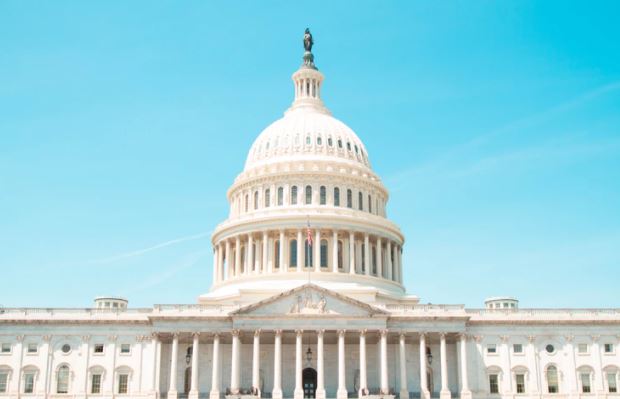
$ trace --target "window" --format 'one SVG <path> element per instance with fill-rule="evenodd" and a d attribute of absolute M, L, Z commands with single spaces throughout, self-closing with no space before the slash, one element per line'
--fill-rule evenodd
<path fill-rule="evenodd" d="M 591 391 L 590 377 L 590 373 L 588 372 L 584 372 L 580 373 L 580 379 L 582 391 L 582 393 L 590 393 Z"/>
<path fill-rule="evenodd" d="M 343 243 L 342 241 L 338 241 L 338 257 L 337 255 L 338 263 L 338 267 L 339 269 L 343 269 L 344 268 L 343 255 Z"/>
<path fill-rule="evenodd" d="M 347 191 L 347 206 L 348 208 L 352 208 L 352 191 L 353 190 L 349 189 Z"/>
<path fill-rule="evenodd" d="M 309 185 L 308 184 L 305 188 L 305 204 L 307 205 L 311 205 L 312 203 L 312 187 Z"/>
<path fill-rule="evenodd" d="M 371 261 L 372 269 L 372 274 L 376 275 L 377 273 L 377 253 L 376 246 L 372 246 L 372 256 Z"/>
<path fill-rule="evenodd" d="M 349 142 L 347 142 L 347 150 L 350 151 L 351 151 L 351 143 Z"/>
<path fill-rule="evenodd" d="M 61 351 L 65 354 L 68 354 L 71 350 L 71 346 L 69 344 L 65 344 L 61 347 Z"/>
<path fill-rule="evenodd" d="M 334 190 L 334 206 L 340 206 L 340 191 L 338 187 L 335 187 Z"/>
<path fill-rule="evenodd" d="M 604 344 L 604 353 L 614 353 L 614 345 L 611 343 L 608 343 Z"/>
<path fill-rule="evenodd" d="M 333 146 L 333 141 L 331 137 L 329 137 L 328 140 L 328 146 L 331 147 Z"/>
<path fill-rule="evenodd" d="M 35 374 L 33 371 L 29 371 L 24 373 L 24 382 L 23 393 L 30 394 L 34 393 L 34 388 Z"/>
<path fill-rule="evenodd" d="M 306 139 L 306 145 L 310 145 L 311 144 L 311 140 L 310 136 L 307 136 Z"/>
<path fill-rule="evenodd" d="M 363 195 L 361 191 L 358 194 L 358 209 L 361 211 L 363 211 Z"/>
<path fill-rule="evenodd" d="M 93 352 L 96 354 L 103 354 L 104 352 L 104 345 L 102 344 L 96 344 L 95 343 Z"/>
<path fill-rule="evenodd" d="M 69 390 L 69 381 L 70 371 L 68 366 L 64 365 L 58 369 L 57 376 L 57 382 L 56 393 L 61 394 L 67 394 Z"/>
<path fill-rule="evenodd" d="M 100 374 L 93 374 L 91 377 L 91 393 L 93 394 L 97 394 L 101 393 L 101 385 L 102 375 Z"/>
<path fill-rule="evenodd" d="M 588 352 L 588 344 L 586 343 L 579 343 L 578 346 L 578 353 L 583 354 L 587 354 Z"/>
<path fill-rule="evenodd" d="M 358 153 L 358 149 L 357 145 L 354 145 L 355 152 Z"/>
<path fill-rule="evenodd" d="M 259 201 L 259 194 L 257 190 L 254 194 L 254 210 L 256 210 L 258 209 Z"/>
<path fill-rule="evenodd" d="M 606 375 L 607 379 L 608 391 L 610 393 L 617 393 L 617 380 L 616 373 L 607 373 Z M 1 386 L 1 379 L 0 381 L 0 388 Z"/>
<path fill-rule="evenodd" d="M 489 377 L 489 392 L 492 394 L 497 394 L 499 393 L 499 389 L 498 376 L 497 374 L 490 374 Z"/>
<path fill-rule="evenodd" d="M 372 213 L 372 204 L 371 197 L 372 196 L 368 195 L 368 212 L 371 213 Z"/>
<path fill-rule="evenodd" d="M 551 344 L 547 344 L 549 345 L 546 345 L 545 349 L 547 353 L 551 354 L 555 352 L 555 349 L 553 345 Z"/>
<path fill-rule="evenodd" d="M 1 371 L 0 372 L 0 393 L 5 393 L 7 392 L 8 382 L 8 372 L 3 370 Z"/>
<path fill-rule="evenodd" d="M 523 374 L 517 374 L 515 375 L 516 385 L 516 393 L 520 394 L 525 393 L 525 375 Z"/>
<path fill-rule="evenodd" d="M 121 344 L 120 354 L 129 354 L 131 351 L 131 345 L 129 344 Z"/>
<path fill-rule="evenodd" d="M 366 268 L 366 258 L 365 243 L 362 243 L 361 246 L 361 262 L 362 272 L 364 272 L 365 274 Z"/>
<path fill-rule="evenodd" d="M 278 239 L 276 242 L 275 240 L 274 255 L 274 268 L 279 269 L 280 265 L 280 258 L 279 254 L 280 248 L 280 242 Z"/>
<path fill-rule="evenodd" d="M 554 366 L 549 366 L 547 369 L 546 373 L 546 377 L 548 389 L 548 393 L 558 393 L 559 389 L 558 382 L 558 375 L 557 368 Z"/>
<path fill-rule="evenodd" d="M 128 392 L 128 383 L 129 375 L 127 374 L 119 374 L 118 385 L 118 393 L 121 394 L 127 394 Z"/>
<path fill-rule="evenodd" d="M 320 265 L 323 269 L 328 267 L 328 244 L 327 240 L 321 240 L 320 245 Z"/>
<path fill-rule="evenodd" d="M 317 136 L 317 145 L 320 146 L 322 145 L 322 138 L 319 136 Z"/>
<path fill-rule="evenodd" d="M 496 344 L 491 344 L 487 345 L 487 353 L 490 354 L 496 354 L 497 352 L 497 348 Z"/>
<path fill-rule="evenodd" d="M 270 189 L 266 189 L 265 192 L 264 205 L 265 207 L 269 207 L 270 205 Z"/>
<path fill-rule="evenodd" d="M 282 206 L 283 204 L 283 187 L 279 187 L 278 189 L 277 196 L 277 204 L 278 206 Z"/>
<path fill-rule="evenodd" d="M 326 188 L 325 186 L 321 186 L 320 189 L 320 205 L 326 205 Z"/>
<path fill-rule="evenodd" d="M 294 239 L 290 241 L 289 255 L 290 253 L 289 266 L 292 267 L 297 267 L 297 241 L 298 240 Z"/>
<path fill-rule="evenodd" d="M 313 254 L 312 247 L 308 241 L 309 240 L 305 240 L 305 255 L 306 253 L 305 260 L 305 267 L 312 267 L 313 261 Z"/>
<path fill-rule="evenodd" d="M 2 343 L 1 346 L 1 353 L 11 353 L 11 348 L 12 348 L 10 343 Z"/>
<path fill-rule="evenodd" d="M 523 345 L 521 344 L 514 344 L 513 347 L 513 353 L 518 354 L 522 354 L 523 352 Z"/>
<path fill-rule="evenodd" d="M 29 343 L 27 347 L 27 353 L 37 353 L 38 351 L 38 345 L 35 343 Z"/>
<path fill-rule="evenodd" d="M 292 186 L 291 189 L 291 196 L 290 200 L 292 205 L 296 205 L 297 203 L 297 186 Z"/>

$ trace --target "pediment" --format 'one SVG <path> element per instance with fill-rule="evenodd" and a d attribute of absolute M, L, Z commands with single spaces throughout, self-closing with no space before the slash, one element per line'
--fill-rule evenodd
<path fill-rule="evenodd" d="M 389 314 L 385 311 L 349 297 L 321 287 L 314 284 L 308 283 L 277 295 L 241 308 L 230 314 L 234 316 L 284 316 L 297 317 L 301 316 L 314 317 L 336 316 L 357 317 L 367 317 L 378 315 Z"/>

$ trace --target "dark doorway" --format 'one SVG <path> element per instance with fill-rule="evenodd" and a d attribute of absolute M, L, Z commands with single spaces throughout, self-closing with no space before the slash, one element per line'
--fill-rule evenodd
<path fill-rule="evenodd" d="M 315 369 L 311 368 L 305 368 L 302 373 L 303 381 L 304 398 L 315 398 L 317 381 L 317 373 Z"/>

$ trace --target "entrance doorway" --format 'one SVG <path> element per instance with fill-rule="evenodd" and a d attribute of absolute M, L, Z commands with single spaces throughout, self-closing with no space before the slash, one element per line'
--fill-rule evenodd
<path fill-rule="evenodd" d="M 305 368 L 302 373 L 303 382 L 304 398 L 315 398 L 316 393 L 317 377 L 317 373 L 315 369 L 311 368 Z"/>

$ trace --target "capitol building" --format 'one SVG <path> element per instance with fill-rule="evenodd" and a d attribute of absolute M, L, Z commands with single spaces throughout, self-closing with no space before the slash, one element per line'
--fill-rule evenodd
<path fill-rule="evenodd" d="M 123 297 L 98 297 L 92 308 L 0 308 L 0 399 L 137 398 L 241 399 L 266 398 L 472 399 L 483 398 L 620 398 L 620 309 L 521 309 L 515 297 L 490 298 L 476 310 L 459 305 L 421 304 L 418 297 L 407 293 L 402 274 L 416 266 L 403 264 L 405 239 L 397 223 L 386 215 L 389 192 L 371 166 L 371 154 L 355 132 L 333 116 L 321 98 L 325 78 L 314 63 L 311 34 L 306 31 L 302 66 L 292 75 L 294 99 L 282 117 L 263 129 L 249 149 L 245 165 L 228 190 L 229 215 L 213 232 L 212 287 L 193 304 L 156 305 L 149 308 L 132 308 Z"/>

